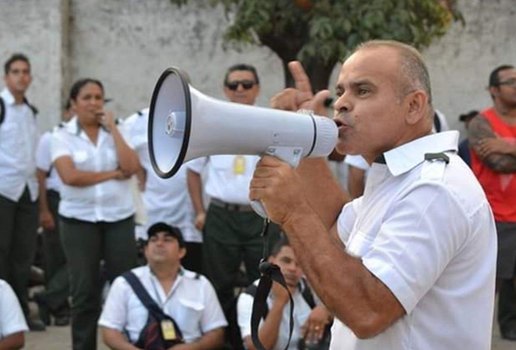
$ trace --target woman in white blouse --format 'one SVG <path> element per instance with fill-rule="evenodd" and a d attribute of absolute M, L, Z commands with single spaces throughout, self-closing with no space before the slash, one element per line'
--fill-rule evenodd
<path fill-rule="evenodd" d="M 134 239 L 134 210 L 129 179 L 139 167 L 137 155 L 125 140 L 111 112 L 104 110 L 104 89 L 100 81 L 92 79 L 81 79 L 71 87 L 70 100 L 76 115 L 53 134 L 52 142 L 52 160 L 63 182 L 59 207 L 61 239 L 68 263 L 72 301 L 72 327 L 73 349 L 96 349 L 96 324 L 101 308 L 101 282 L 100 263 L 104 261 L 108 280 L 112 280 L 120 274 L 136 266 L 136 247 Z"/>

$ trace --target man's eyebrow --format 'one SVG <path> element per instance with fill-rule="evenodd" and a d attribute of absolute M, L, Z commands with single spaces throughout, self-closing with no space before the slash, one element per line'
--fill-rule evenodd
<path fill-rule="evenodd" d="M 353 81 L 349 82 L 349 84 L 348 85 L 353 88 L 354 87 L 362 85 L 374 85 L 372 81 L 370 79 L 364 78 L 365 79 L 360 79 Z M 345 85 L 341 83 L 337 83 L 335 87 L 335 89 L 341 90 L 345 90 L 344 86 Z"/>

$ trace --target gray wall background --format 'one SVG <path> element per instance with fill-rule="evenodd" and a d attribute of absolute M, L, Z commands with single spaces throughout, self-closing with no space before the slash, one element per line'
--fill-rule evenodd
<path fill-rule="evenodd" d="M 40 108 L 40 130 L 46 130 L 59 121 L 62 107 L 72 81 L 82 77 L 95 77 L 105 82 L 106 96 L 114 100 L 107 106 L 120 118 L 148 105 L 155 82 L 165 67 L 178 66 L 189 74 L 193 85 L 204 93 L 222 99 L 222 79 L 226 68 L 235 63 L 244 62 L 254 64 L 258 69 L 262 83 L 259 104 L 266 105 L 269 98 L 283 87 L 283 74 L 280 60 L 268 48 L 248 46 L 241 52 L 222 49 L 222 35 L 228 22 L 221 8 L 188 5 L 179 9 L 166 0 L 0 0 L 0 58 L 3 63 L 13 52 L 25 52 L 32 62 L 34 80 L 28 94 L 29 99 Z M 436 107 L 445 113 L 451 126 L 460 129 L 457 117 L 460 113 L 473 109 L 479 109 L 490 104 L 489 96 L 485 90 L 489 73 L 495 66 L 503 63 L 516 64 L 516 0 L 461 0 L 459 4 L 466 21 L 466 27 L 456 22 L 445 36 L 437 40 L 424 52 L 430 71 Z M 330 84 L 334 84 L 339 67 L 337 65 Z"/>

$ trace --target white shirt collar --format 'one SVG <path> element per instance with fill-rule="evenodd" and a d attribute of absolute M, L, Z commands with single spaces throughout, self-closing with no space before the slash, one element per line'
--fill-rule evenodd
<path fill-rule="evenodd" d="M 459 132 L 455 130 L 438 133 L 435 133 L 409 142 L 384 153 L 385 162 L 389 170 L 393 176 L 397 176 L 407 172 L 423 162 L 424 162 L 426 153 L 438 153 L 452 151 L 456 152 L 459 138 Z"/>
<path fill-rule="evenodd" d="M 7 87 L 6 87 L 2 90 L 1 95 L 1 96 L 5 103 L 10 105 L 14 105 L 15 103 L 15 98 Z"/>

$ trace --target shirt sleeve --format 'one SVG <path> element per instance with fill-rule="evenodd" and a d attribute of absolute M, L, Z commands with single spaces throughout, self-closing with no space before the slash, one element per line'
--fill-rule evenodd
<path fill-rule="evenodd" d="M 201 319 L 201 329 L 203 333 L 205 333 L 215 329 L 220 328 L 227 326 L 227 322 L 213 287 L 209 281 L 205 277 L 201 277 L 203 281 L 204 285 L 204 303 L 205 307 Z"/>
<path fill-rule="evenodd" d="M 242 340 L 246 337 L 251 335 L 251 322 L 252 308 L 254 297 L 246 293 L 241 293 L 238 298 L 237 305 L 237 321 L 241 332 Z"/>
<path fill-rule="evenodd" d="M 72 153 L 70 149 L 68 144 L 65 139 L 65 131 L 57 131 L 52 134 L 51 141 L 51 147 L 50 145 L 51 153 L 51 158 L 52 162 L 59 158 L 63 156 L 72 156 Z"/>
<path fill-rule="evenodd" d="M 372 246 L 362 258 L 363 263 L 367 269 L 383 282 L 402 304 L 408 315 L 419 301 L 434 284 L 462 244 L 466 239 L 468 221 L 457 201 L 443 184 L 423 183 L 415 186 L 406 193 L 393 205 L 385 216 L 387 220 L 382 224 Z M 454 220 L 449 220 L 450 213 L 454 213 Z M 442 226 L 443 221 L 448 225 Z"/>
<path fill-rule="evenodd" d="M 117 330 L 122 332 L 126 327 L 128 315 L 128 309 L 127 307 L 129 295 L 128 291 L 130 287 L 123 277 L 120 276 L 115 279 L 111 287 L 104 305 L 98 324 L 105 327 Z"/>
<path fill-rule="evenodd" d="M 185 164 L 187 168 L 187 169 L 199 174 L 202 173 L 203 170 L 206 163 L 208 159 L 207 157 L 201 157 L 203 158 L 198 158 L 190 161 Z"/>
<path fill-rule="evenodd" d="M 28 331 L 28 327 L 25 320 L 24 316 L 16 296 L 10 286 L 4 281 L 0 280 L 0 339 L 15 333 Z"/>
<path fill-rule="evenodd" d="M 37 147 L 36 156 L 36 167 L 44 171 L 47 172 L 51 169 L 52 162 L 51 153 L 51 140 L 52 138 L 51 133 L 47 132 L 41 136 Z"/>
<path fill-rule="evenodd" d="M 338 218 L 337 223 L 337 231 L 340 239 L 342 243 L 346 244 L 354 225 L 356 218 L 358 209 L 362 200 L 360 197 L 356 199 L 347 203 L 343 208 Z"/>

